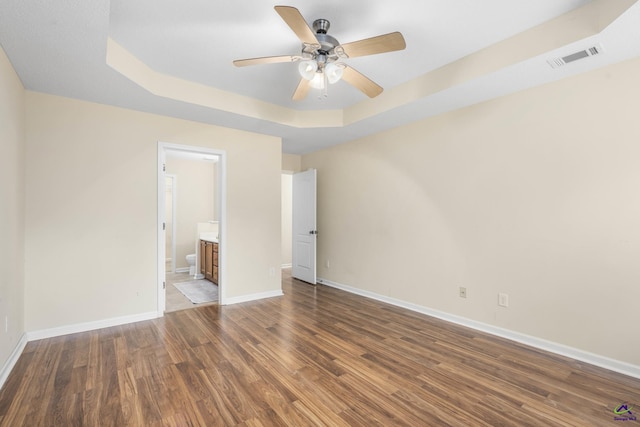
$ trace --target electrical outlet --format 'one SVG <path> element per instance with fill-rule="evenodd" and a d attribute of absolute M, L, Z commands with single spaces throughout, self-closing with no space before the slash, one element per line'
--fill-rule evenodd
<path fill-rule="evenodd" d="M 502 307 L 508 307 L 509 303 L 509 298 L 508 294 L 504 293 L 499 293 L 498 296 L 498 305 Z"/>
<path fill-rule="evenodd" d="M 466 287 L 460 287 L 459 290 L 459 296 L 462 298 L 466 298 L 467 296 L 467 291 Z"/>
<path fill-rule="evenodd" d="M 328 270 L 330 267 L 330 261 L 327 259 L 325 262 L 325 266 Z"/>

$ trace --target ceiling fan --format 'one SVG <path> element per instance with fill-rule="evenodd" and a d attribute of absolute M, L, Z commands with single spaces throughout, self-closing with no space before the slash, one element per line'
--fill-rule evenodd
<path fill-rule="evenodd" d="M 274 6 L 276 11 L 302 42 L 301 55 L 295 55 L 273 56 L 236 60 L 232 63 L 238 67 L 262 64 L 267 64 L 299 61 L 298 71 L 302 77 L 292 97 L 295 101 L 304 99 L 311 88 L 321 89 L 326 98 L 328 85 L 335 83 L 341 79 L 352 85 L 371 98 L 381 94 L 383 88 L 341 60 L 345 59 L 395 51 L 405 49 L 406 44 L 401 32 L 395 32 L 344 44 L 340 44 L 336 39 L 327 33 L 331 24 L 325 19 L 318 19 L 313 22 L 313 31 L 309 26 L 297 8 L 286 6 Z"/>

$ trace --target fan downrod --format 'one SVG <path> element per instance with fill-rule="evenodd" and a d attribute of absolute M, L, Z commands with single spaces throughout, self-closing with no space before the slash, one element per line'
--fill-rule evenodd
<path fill-rule="evenodd" d="M 326 19 L 317 19 L 313 22 L 312 27 L 313 25 L 313 30 L 318 34 L 327 34 L 328 31 L 330 27 L 330 22 Z"/>

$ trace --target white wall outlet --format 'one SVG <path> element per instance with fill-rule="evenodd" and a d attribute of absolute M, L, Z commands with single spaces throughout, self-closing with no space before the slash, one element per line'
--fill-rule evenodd
<path fill-rule="evenodd" d="M 269 272 L 269 276 L 271 277 L 275 277 L 275 267 L 270 267 Z"/>
<path fill-rule="evenodd" d="M 325 268 L 329 269 L 330 267 L 330 262 L 328 258 L 325 262 Z"/>
<path fill-rule="evenodd" d="M 459 296 L 462 298 L 466 298 L 467 296 L 467 291 L 466 287 L 459 287 Z"/>
<path fill-rule="evenodd" d="M 499 293 L 498 296 L 498 305 L 502 307 L 508 307 L 509 303 L 509 298 L 508 294 L 504 293 Z"/>

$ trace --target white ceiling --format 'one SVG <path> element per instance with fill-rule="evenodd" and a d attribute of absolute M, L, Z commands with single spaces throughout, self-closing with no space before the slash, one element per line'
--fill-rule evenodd
<path fill-rule="evenodd" d="M 640 55 L 640 5 L 636 4 L 598 33 L 546 52 L 533 54 L 524 59 L 413 100 L 385 107 L 391 96 L 370 99 L 343 81 L 330 86 L 328 99 L 318 99 L 313 93 L 300 103 L 290 99 L 299 79 L 296 64 L 286 63 L 236 68 L 231 60 L 272 55 L 297 55 L 301 49 L 299 40 L 273 9 L 274 4 L 258 0 L 218 2 L 195 0 L 180 2 L 173 0 L 77 0 L 57 1 L 35 0 L 0 0 L 0 42 L 26 88 L 32 90 L 283 137 L 283 152 L 303 154 L 426 117 L 607 65 Z M 327 18 L 331 23 L 330 34 L 345 43 L 399 30 L 406 38 L 407 48 L 403 51 L 346 60 L 348 64 L 378 83 L 389 93 L 446 65 L 483 50 L 570 11 L 589 4 L 590 0 L 538 0 L 534 2 L 510 0 L 397 0 L 390 2 L 365 0 L 339 1 L 290 0 L 283 4 L 297 7 L 310 24 L 316 18 Z M 305 128 L 201 104 L 186 102 L 152 94 L 105 63 L 109 37 L 156 72 L 263 101 L 293 111 L 343 111 L 363 107 L 377 109 L 376 113 L 341 125 Z M 571 53 L 598 43 L 604 48 L 604 53 L 554 70 L 546 63 L 547 59 Z"/>

